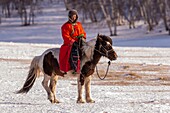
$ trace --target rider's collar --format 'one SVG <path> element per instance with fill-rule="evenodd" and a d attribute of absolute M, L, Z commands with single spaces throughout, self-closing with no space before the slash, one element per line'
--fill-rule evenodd
<path fill-rule="evenodd" d="M 72 24 L 72 25 L 76 25 L 77 21 L 75 20 L 74 22 L 69 18 L 68 22 Z"/>

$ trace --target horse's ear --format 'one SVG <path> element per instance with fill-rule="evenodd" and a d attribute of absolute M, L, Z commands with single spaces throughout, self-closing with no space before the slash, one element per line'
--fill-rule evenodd
<path fill-rule="evenodd" d="M 100 41 L 104 40 L 101 38 L 99 33 L 98 32 L 97 39 Z"/>
<path fill-rule="evenodd" d="M 97 37 L 100 37 L 100 34 L 98 33 Z"/>

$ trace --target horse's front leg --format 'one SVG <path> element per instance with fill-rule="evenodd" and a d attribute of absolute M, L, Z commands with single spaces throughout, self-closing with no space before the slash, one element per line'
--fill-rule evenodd
<path fill-rule="evenodd" d="M 56 86 L 58 78 L 58 76 L 56 75 L 52 75 L 51 79 L 50 80 L 50 89 L 53 95 L 53 99 L 50 101 L 53 103 L 59 103 L 59 102 L 56 97 Z"/>
<path fill-rule="evenodd" d="M 91 99 L 91 76 L 87 77 L 85 77 L 85 90 L 86 102 L 89 103 L 94 103 L 95 101 Z"/>
<path fill-rule="evenodd" d="M 85 101 L 82 97 L 82 94 L 84 89 L 84 85 L 81 85 L 80 78 L 81 74 L 79 75 L 78 76 L 77 82 L 78 88 L 78 94 L 77 103 L 85 103 Z"/>

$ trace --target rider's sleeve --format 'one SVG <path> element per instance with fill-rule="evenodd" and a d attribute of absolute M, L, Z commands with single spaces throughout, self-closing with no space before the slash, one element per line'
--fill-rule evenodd
<path fill-rule="evenodd" d="M 70 29 L 68 25 L 66 24 L 64 25 L 63 25 L 61 29 L 62 35 L 63 38 L 66 43 L 69 43 L 70 41 L 71 44 L 74 43 L 75 40 L 72 38 L 71 39 L 70 33 Z"/>
<path fill-rule="evenodd" d="M 81 23 L 79 22 L 78 22 L 81 32 L 81 34 L 84 34 L 83 38 L 86 39 L 86 33 Z"/>

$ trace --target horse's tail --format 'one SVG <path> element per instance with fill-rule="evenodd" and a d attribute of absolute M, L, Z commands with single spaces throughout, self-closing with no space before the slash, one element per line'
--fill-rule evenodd
<path fill-rule="evenodd" d="M 32 87 L 36 79 L 40 74 L 40 69 L 38 65 L 40 58 L 40 56 L 35 56 L 32 61 L 30 67 L 28 75 L 26 80 L 22 88 L 18 91 L 15 93 L 27 93 Z"/>

